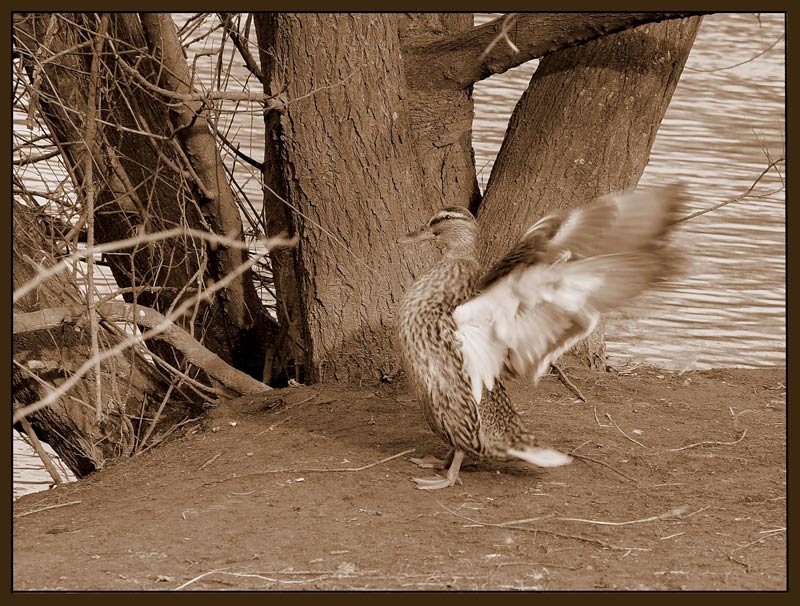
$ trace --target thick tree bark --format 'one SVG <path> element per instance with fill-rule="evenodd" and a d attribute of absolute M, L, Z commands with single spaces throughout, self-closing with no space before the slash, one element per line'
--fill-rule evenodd
<path fill-rule="evenodd" d="M 228 178 L 207 120 L 203 101 L 199 100 L 173 105 L 171 115 L 172 125 L 198 177 L 197 185 L 203 198 L 202 205 L 206 217 L 214 233 L 223 234 L 232 239 L 243 240 L 242 223 L 234 194 L 228 182 Z M 180 94 L 192 93 L 190 72 L 172 17 L 163 13 L 141 13 L 140 17 L 149 49 L 158 63 L 159 84 Z M 236 280 L 225 291 L 224 311 L 235 326 L 249 330 L 257 324 L 256 317 L 263 311 L 249 272 L 244 279 Z M 220 246 L 214 256 L 216 275 L 221 276 L 228 274 L 246 260 L 246 252 L 241 249 Z M 258 352 L 252 352 L 253 357 L 258 357 Z"/>
<path fill-rule="evenodd" d="M 428 60 L 424 49 L 436 44 L 439 40 L 457 37 L 473 30 L 474 15 L 470 13 L 411 13 L 400 17 L 400 37 L 406 76 L 408 106 L 414 145 L 428 195 L 433 197 L 440 207 L 453 206 L 468 206 L 479 203 L 480 195 L 475 169 L 471 135 L 474 116 L 474 106 L 471 87 L 435 86 L 416 78 L 420 66 Z"/>
<path fill-rule="evenodd" d="M 165 45 L 166 34 L 152 33 L 157 25 L 164 25 L 165 18 L 150 14 L 151 45 L 161 53 L 165 65 L 159 65 L 139 50 L 148 47 L 140 23 L 135 14 L 113 13 L 102 59 L 107 69 L 115 73 L 115 79 L 106 74 L 104 98 L 94 148 L 87 150 L 82 138 L 85 128 L 87 55 L 80 47 L 97 27 L 94 15 L 83 13 L 16 16 L 15 33 L 17 47 L 32 69 L 44 119 L 80 190 L 87 152 L 93 156 L 96 190 L 95 239 L 100 243 L 123 239 L 142 232 L 153 232 L 182 225 L 237 237 L 241 234 L 241 222 L 204 117 L 194 112 L 195 120 L 187 120 L 186 106 L 179 106 L 171 118 L 164 102 L 172 99 L 158 99 L 131 76 L 132 65 L 151 83 L 168 71 L 174 76 L 167 84 L 184 86 L 188 68 L 179 59 L 174 37 Z M 126 298 L 165 313 L 176 300 L 191 294 L 208 279 L 217 280 L 244 259 L 241 251 L 184 239 L 175 239 L 154 245 L 138 247 L 108 256 L 109 265 L 120 288 L 139 287 L 138 292 L 125 294 Z M 211 303 L 200 303 L 191 331 L 209 348 L 230 364 L 261 379 L 265 348 L 277 333 L 277 327 L 263 311 L 249 271 Z M 176 364 L 180 359 L 170 347 L 156 346 L 156 353 Z M 41 64 L 51 53 L 58 58 Z M 155 291 L 146 289 L 150 286 L 162 287 Z"/>
<path fill-rule="evenodd" d="M 701 14 L 697 12 L 641 12 L 587 13 L 562 12 L 509 14 L 477 27 L 464 30 L 457 34 L 419 46 L 406 59 L 409 82 L 420 86 L 465 88 L 492 75 L 504 72 L 531 60 L 611 34 L 647 23 L 680 18 Z M 502 36 L 504 28 L 509 41 L 518 49 L 512 49 Z"/>
<path fill-rule="evenodd" d="M 488 263 L 507 250 L 524 227 L 550 208 L 531 204 L 539 196 L 522 188 L 534 164 L 549 196 L 561 208 L 582 204 L 606 192 L 635 184 L 647 160 L 649 148 L 696 32 L 696 22 L 642 29 L 574 47 L 587 40 L 646 21 L 658 21 L 676 14 L 517 15 L 516 42 L 524 54 L 510 59 L 502 41 L 482 58 L 504 18 L 489 27 L 471 29 L 469 15 L 258 15 L 256 22 L 266 94 L 281 95 L 286 109 L 268 112 L 264 180 L 269 189 L 264 206 L 274 234 L 282 230 L 300 234 L 300 248 L 272 255 L 281 318 L 290 318 L 289 334 L 298 360 L 304 360 L 305 379 L 374 377 L 394 366 L 394 356 L 380 335 L 393 312 L 386 302 L 400 297 L 392 289 L 408 280 L 375 279 L 373 271 L 392 272 L 399 251 L 388 245 L 405 226 L 419 224 L 425 213 L 449 205 L 480 207 L 469 131 L 472 120 L 471 83 L 522 62 L 522 57 L 552 53 L 542 62 L 549 86 L 532 101 L 521 103 L 496 166 L 479 218 L 487 238 L 482 247 L 483 260 Z M 598 167 L 614 158 L 614 165 L 588 174 L 577 172 L 576 164 L 556 171 L 540 166 L 552 156 L 556 165 L 573 156 Z M 606 95 L 602 105 L 588 99 Z M 602 344 L 589 350 L 602 355 Z M 538 148 L 530 142 L 547 138 Z M 407 194 L 409 183 L 417 196 Z"/>
<path fill-rule="evenodd" d="M 267 192 L 264 209 L 274 233 L 285 229 L 301 238 L 298 248 L 271 256 L 281 311 L 291 319 L 290 337 L 295 345 L 296 359 L 304 361 L 304 371 L 297 373 L 306 380 L 354 380 L 392 374 L 398 369 L 392 336 L 394 310 L 405 285 L 413 278 L 418 256 L 403 258 L 395 241 L 397 236 L 428 217 L 440 202 L 429 197 L 416 160 L 405 93 L 396 14 L 258 14 L 255 21 L 267 94 L 285 92 L 287 108 L 267 114 L 266 185 L 287 202 Z"/>
<path fill-rule="evenodd" d="M 666 111 L 699 27 L 701 16 L 642 26 L 548 55 L 541 62 L 513 113 L 507 134 L 493 169 L 478 216 L 482 228 L 481 257 L 487 263 L 497 259 L 537 218 L 549 213 L 580 206 L 610 192 L 634 188 L 646 167 L 657 130 Z M 596 333 L 582 352 L 594 366 L 605 366 L 604 350 L 601 331 Z"/>
<path fill-rule="evenodd" d="M 138 355 L 122 355 L 101 364 L 102 421 L 97 422 L 94 405 L 95 378 L 92 372 L 86 375 L 69 394 L 27 417 L 37 436 L 51 446 L 79 478 L 102 467 L 106 461 L 130 454 L 133 450 L 140 416 L 151 416 L 166 393 L 166 386 L 149 363 Z M 89 333 L 71 326 L 59 326 L 14 336 L 13 343 L 15 366 L 13 374 L 14 409 L 41 399 L 50 390 L 46 385 L 58 385 L 86 361 L 89 350 Z M 41 217 L 37 212 L 14 201 L 13 284 L 16 288 L 32 279 L 40 269 L 53 264 L 54 243 L 43 234 Z M 24 313 L 72 301 L 77 305 L 83 298 L 74 283 L 62 274 L 48 280 L 19 300 L 14 307 L 15 313 Z M 178 393 L 163 420 L 168 424 L 184 414 L 197 412 L 192 403 Z M 119 341 L 119 336 L 101 324 L 101 342 L 109 347 Z"/>

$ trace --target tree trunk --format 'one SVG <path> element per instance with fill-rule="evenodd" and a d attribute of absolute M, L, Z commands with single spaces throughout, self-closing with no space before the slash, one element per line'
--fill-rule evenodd
<path fill-rule="evenodd" d="M 199 107 L 192 107 L 194 120 L 186 122 L 186 111 L 176 110 L 171 116 L 163 102 L 140 79 L 155 83 L 165 66 L 174 72 L 174 87 L 184 86 L 188 67 L 177 58 L 176 39 L 152 33 L 155 27 L 151 22 L 151 45 L 162 55 L 162 66 L 140 51 L 148 46 L 136 14 L 111 14 L 108 40 L 102 52 L 104 97 L 102 101 L 95 146 L 87 151 L 84 139 L 87 96 L 86 75 L 91 57 L 79 45 L 92 38 L 97 27 L 96 16 L 90 13 L 17 15 L 15 26 L 15 42 L 32 73 L 43 117 L 71 172 L 76 189 L 80 192 L 87 152 L 92 154 L 96 187 L 95 224 L 98 244 L 181 226 L 200 229 L 234 237 L 241 236 L 241 221 L 206 123 Z M 109 264 L 119 288 L 136 288 L 124 295 L 128 302 L 141 304 L 165 313 L 178 301 L 195 293 L 209 280 L 217 281 L 245 258 L 240 250 L 212 246 L 187 238 L 177 238 L 108 255 Z M 231 365 L 261 379 L 265 348 L 278 330 L 263 310 L 249 270 L 212 301 L 199 303 L 188 330 Z M 156 344 L 153 351 L 174 365 L 183 360 L 170 346 Z M 170 19 L 151 15 L 167 32 Z M 58 57 L 42 65 L 41 58 Z"/>
<path fill-rule="evenodd" d="M 634 188 L 646 167 L 657 130 L 665 113 L 700 25 L 700 16 L 645 25 L 551 54 L 543 59 L 513 113 L 506 136 L 496 161 L 477 217 L 482 228 L 481 257 L 487 263 L 497 260 L 535 220 L 549 213 L 581 206 L 610 192 Z M 605 368 L 605 349 L 600 328 L 577 352 L 593 367 Z"/>
<path fill-rule="evenodd" d="M 453 86 L 440 80 L 435 85 L 420 72 L 429 58 L 427 49 L 441 41 L 473 30 L 474 15 L 470 13 L 411 13 L 400 18 L 400 36 L 406 77 L 408 105 L 414 146 L 424 181 L 439 207 L 476 205 L 481 198 L 474 163 L 474 154 L 472 146 L 472 125 L 474 117 L 474 107 L 471 84 L 464 86 Z"/>
<path fill-rule="evenodd" d="M 286 108 L 266 115 L 265 184 L 278 195 L 265 194 L 265 211 L 273 234 L 285 230 L 300 237 L 299 247 L 271 256 L 279 302 L 279 317 L 288 316 L 296 360 L 303 361 L 297 375 L 307 381 L 329 379 L 347 381 L 393 374 L 398 368 L 392 336 L 394 310 L 404 289 L 417 273 L 418 257 L 402 257 L 395 238 L 427 218 L 439 204 L 424 184 L 414 149 L 404 83 L 396 14 L 288 14 L 257 14 L 255 21 L 267 94 L 276 95 L 285 89 Z"/>
<path fill-rule="evenodd" d="M 394 305 L 419 264 L 418 258 L 401 261 L 393 240 L 409 226 L 418 226 L 432 211 L 451 204 L 480 210 L 478 218 L 486 238 L 481 249 L 487 264 L 507 250 L 525 227 L 551 206 L 533 204 L 541 197 L 560 208 L 586 203 L 599 195 L 635 184 L 647 161 L 650 146 L 690 48 L 699 20 L 649 26 L 579 46 L 575 45 L 639 23 L 674 18 L 674 13 L 589 14 L 572 18 L 552 13 L 518 16 L 514 34 L 525 60 L 548 53 L 516 113 L 481 205 L 471 145 L 472 82 L 522 62 L 500 42 L 484 57 L 482 52 L 502 28 L 505 17 L 480 28 L 471 28 L 471 15 L 412 14 L 404 15 L 321 15 L 259 14 L 256 21 L 266 93 L 280 95 L 285 107 L 266 114 L 265 209 L 273 234 L 283 230 L 300 235 L 300 247 L 272 255 L 280 319 L 289 318 L 289 335 L 297 360 L 303 360 L 297 376 L 313 381 L 321 378 L 350 379 L 387 374 L 397 364 L 387 336 Z M 602 339 L 586 355 L 604 365 Z"/>

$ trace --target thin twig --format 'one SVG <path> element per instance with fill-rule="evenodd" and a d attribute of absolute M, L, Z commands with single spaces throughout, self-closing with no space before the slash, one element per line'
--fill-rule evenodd
<path fill-rule="evenodd" d="M 34 156 L 26 156 L 13 161 L 12 165 L 20 167 L 36 163 L 36 162 L 45 161 L 54 157 L 61 155 L 61 150 L 57 149 L 55 150 L 38 155 Z"/>
<path fill-rule="evenodd" d="M 14 518 L 19 518 L 52 509 L 74 505 L 79 504 L 83 501 L 78 500 L 64 503 L 56 504 L 16 514 L 14 514 Z"/>
<path fill-rule="evenodd" d="M 700 509 L 689 514 L 683 515 L 681 517 L 682 520 L 685 519 L 692 517 L 707 510 L 711 508 L 710 504 L 709 506 L 705 506 Z"/>
<path fill-rule="evenodd" d="M 516 54 L 520 52 L 518 47 L 512 42 L 508 34 L 510 30 L 513 21 L 516 16 L 516 13 L 510 13 L 504 16 L 503 22 L 500 24 L 501 30 L 486 47 L 480 56 L 480 61 L 484 61 L 495 46 L 499 41 L 504 40 L 512 52 Z"/>
<path fill-rule="evenodd" d="M 52 461 L 47 453 L 44 449 L 36 434 L 27 419 L 22 418 L 20 422 L 26 435 L 27 435 L 31 443 L 31 446 L 39 457 L 55 484 L 60 485 L 62 480 Z"/>
<path fill-rule="evenodd" d="M 551 519 L 554 517 L 554 513 L 546 516 L 541 516 L 533 518 L 521 519 L 498 523 L 498 525 L 503 527 L 508 526 L 520 525 L 525 524 L 542 521 L 547 519 Z"/>
<path fill-rule="evenodd" d="M 202 470 L 211 464 L 220 457 L 222 453 L 220 452 L 209 459 L 198 468 L 197 471 L 201 471 Z"/>
<path fill-rule="evenodd" d="M 591 439 L 585 441 L 576 447 L 571 450 L 568 454 L 572 455 L 573 454 L 575 453 L 584 446 L 592 441 Z"/>
<path fill-rule="evenodd" d="M 219 16 L 225 29 L 239 52 L 247 68 L 262 84 L 265 83 L 265 79 L 257 61 L 253 57 L 248 47 L 247 40 L 233 23 L 233 15 L 230 13 L 220 12 Z"/>
<path fill-rule="evenodd" d="M 85 145 L 87 149 L 84 169 L 83 190 L 86 211 L 87 287 L 87 308 L 90 324 L 90 337 L 91 357 L 95 360 L 94 371 L 95 422 L 100 423 L 103 417 L 102 377 L 99 354 L 99 325 L 96 307 L 94 275 L 95 215 L 95 201 L 96 195 L 94 173 L 95 141 L 98 129 L 95 117 L 98 112 L 98 99 L 100 64 L 101 60 L 100 55 L 104 44 L 104 40 L 110 21 L 109 14 L 105 13 L 102 17 L 98 34 L 94 41 L 90 69 L 89 88 L 87 101 Z"/>
<path fill-rule="evenodd" d="M 627 435 L 621 428 L 613 419 L 610 414 L 606 413 L 605 415 L 608 419 L 620 432 L 627 439 L 643 448 L 647 449 L 648 447 L 636 440 Z"/>
<path fill-rule="evenodd" d="M 555 518 L 559 521 L 587 523 L 599 525 L 614 526 L 622 526 L 634 524 L 645 523 L 679 516 L 686 512 L 688 508 L 687 504 L 673 509 L 668 512 L 650 517 L 627 521 L 619 522 L 605 521 L 577 518 L 563 518 L 565 517 Z"/>
<path fill-rule="evenodd" d="M 584 455 L 575 454 L 574 452 L 571 452 L 570 455 L 581 460 L 586 460 L 603 466 L 622 477 L 632 482 L 637 483 L 640 481 L 629 476 L 618 470 L 609 464 L 597 459 Z"/>
<path fill-rule="evenodd" d="M 768 46 L 748 59 L 731 65 L 721 67 L 701 69 L 688 66 L 684 68 L 689 71 L 701 73 L 711 73 L 731 69 L 749 63 L 762 56 L 774 48 L 781 40 L 785 39 L 785 34 L 782 34 Z"/>
<path fill-rule="evenodd" d="M 171 426 L 167 431 L 160 435 L 159 435 L 157 440 L 152 443 L 148 445 L 140 451 L 142 455 L 143 454 L 152 448 L 156 446 L 162 442 L 170 435 L 176 430 L 182 426 L 192 422 L 200 421 L 200 417 L 196 417 L 192 418 L 189 418 Z"/>
<path fill-rule="evenodd" d="M 567 538 L 600 545 L 600 546 L 618 550 L 629 551 L 652 551 L 648 548 L 632 547 L 624 547 L 611 544 L 596 538 L 563 533 L 547 530 L 533 528 L 529 528 L 522 526 L 504 525 L 493 523 L 482 522 L 458 513 L 447 507 L 438 501 L 435 501 L 439 506 L 453 515 L 471 522 L 480 526 L 492 527 L 505 529 L 516 530 L 524 532 L 541 533 L 562 538 Z"/>
<path fill-rule="evenodd" d="M 677 224 L 718 209 L 731 203 L 739 201 L 748 196 L 765 175 L 774 167 L 779 164 L 784 162 L 784 158 L 782 155 L 781 157 L 769 163 L 768 165 L 755 180 L 746 191 L 739 195 L 716 204 L 708 208 L 700 210 L 675 220 L 672 224 Z"/>
<path fill-rule="evenodd" d="M 731 554 L 735 553 L 741 550 L 743 550 L 754 545 L 762 542 L 785 531 L 785 529 L 781 529 L 744 545 L 731 550 Z"/>
<path fill-rule="evenodd" d="M 201 574 L 193 578 L 179 586 L 174 589 L 174 591 L 178 591 L 183 589 L 188 586 L 206 577 L 219 572 L 223 572 L 223 570 L 212 570 Z"/>
<path fill-rule="evenodd" d="M 176 384 L 173 381 L 168 387 L 156 412 L 149 424 L 144 436 L 137 445 L 135 451 L 135 456 L 142 452 L 145 445 L 153 432 L 160 417 L 170 398 L 170 396 Z"/>
<path fill-rule="evenodd" d="M 677 452 L 685 450 L 692 448 L 703 446 L 727 446 L 734 445 L 738 443 L 743 440 L 747 433 L 747 429 L 744 429 L 740 437 L 732 442 L 710 441 L 703 441 L 687 445 L 679 448 L 667 449 L 666 452 Z"/>
<path fill-rule="evenodd" d="M 218 90 L 213 90 L 205 92 L 195 92 L 183 93 L 163 88 L 152 83 L 142 76 L 139 72 L 124 61 L 116 62 L 127 73 L 133 76 L 136 81 L 146 89 L 185 104 L 190 102 L 219 100 L 226 101 L 236 101 L 264 103 L 268 109 L 283 107 L 283 103 L 275 98 L 275 96 L 262 93 L 256 93 L 244 91 L 240 92 L 233 92 Z"/>
<path fill-rule="evenodd" d="M 609 427 L 612 425 L 605 424 L 605 425 L 601 423 L 600 422 L 598 418 L 596 408 L 596 404 L 595 406 L 594 404 L 593 409 L 594 418 L 598 426 L 602 428 L 605 427 Z"/>
<path fill-rule="evenodd" d="M 552 362 L 551 366 L 557 373 L 562 383 L 574 392 L 581 401 L 585 402 L 587 401 L 585 397 L 577 386 L 571 381 L 560 367 L 556 364 Z"/>
<path fill-rule="evenodd" d="M 751 572 L 750 571 L 750 565 L 745 562 L 741 560 L 736 558 L 730 553 L 726 552 L 720 548 L 718 548 L 720 552 L 724 555 L 731 561 L 741 565 L 745 568 L 747 573 Z"/>
<path fill-rule="evenodd" d="M 213 481 L 202 485 L 207 486 L 215 485 L 222 482 L 232 480 L 238 480 L 249 477 L 273 474 L 286 473 L 336 473 L 359 472 L 414 452 L 416 448 L 411 448 L 399 453 L 360 467 L 330 468 L 312 468 L 290 469 L 282 469 L 268 470 L 240 475 Z"/>

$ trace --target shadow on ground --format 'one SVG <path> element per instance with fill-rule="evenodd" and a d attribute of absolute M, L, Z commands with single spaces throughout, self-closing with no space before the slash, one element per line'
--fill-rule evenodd
<path fill-rule="evenodd" d="M 219 407 L 203 426 L 145 455 L 119 463 L 76 483 L 15 501 L 13 589 L 81 590 L 500 589 L 577 590 L 605 589 L 778 590 L 786 589 L 786 490 L 785 369 L 765 369 L 677 373 L 641 368 L 626 377 L 571 369 L 570 374 L 588 399 L 582 403 L 554 377 L 546 377 L 537 389 L 521 382 L 511 385 L 512 400 L 543 442 L 586 457 L 562 468 L 538 469 L 524 465 L 469 461 L 462 469 L 463 486 L 432 492 L 417 491 L 410 477 L 421 474 L 408 457 L 446 454 L 447 448 L 426 427 L 413 399 L 400 384 L 365 389 L 327 385 L 281 390 L 266 398 L 242 398 Z M 411 453 L 373 464 L 413 448 Z"/>

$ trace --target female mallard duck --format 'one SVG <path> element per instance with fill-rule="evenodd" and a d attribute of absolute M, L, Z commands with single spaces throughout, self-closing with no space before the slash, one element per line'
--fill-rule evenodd
<path fill-rule="evenodd" d="M 458 475 L 465 453 L 501 460 L 520 459 L 541 467 L 559 466 L 571 462 L 570 456 L 540 445 L 512 406 L 503 383 L 503 376 L 523 376 L 536 382 L 562 354 L 590 334 L 602 313 L 624 304 L 666 274 L 671 263 L 662 246 L 675 219 L 681 196 L 674 186 L 652 192 L 607 196 L 564 217 L 553 215 L 541 219 L 527 231 L 516 246 L 487 273 L 483 274 L 476 255 L 478 225 L 468 210 L 454 206 L 440 211 L 421 228 L 398 240 L 402 243 L 432 240 L 444 246 L 444 257 L 409 289 L 401 303 L 398 316 L 400 352 L 427 421 L 433 431 L 451 445 L 447 477 L 415 478 L 418 489 L 446 488 L 460 482 Z M 435 466 L 415 459 L 420 466 Z"/>

